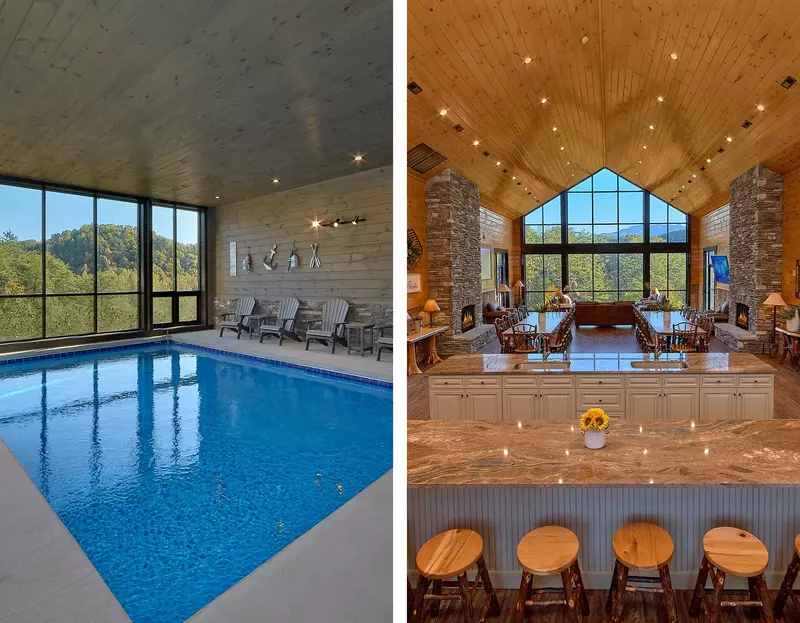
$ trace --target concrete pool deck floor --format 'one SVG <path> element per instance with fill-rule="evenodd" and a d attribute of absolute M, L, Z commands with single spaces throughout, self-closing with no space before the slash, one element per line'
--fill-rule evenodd
<path fill-rule="evenodd" d="M 333 623 L 367 623 L 392 619 L 392 474 L 391 470 L 190 618 L 190 623 L 247 623 L 264 620 L 286 621 L 323 620 Z M 131 623 L 129 618 L 80 547 L 2 440 L 0 440 L 0 623 Z M 171 336 L 174 341 L 265 357 L 383 380 L 391 380 L 391 354 L 384 364 L 370 356 L 347 355 L 345 347 L 332 355 L 320 345 L 307 353 L 301 343 L 278 347 L 276 342 L 259 344 L 257 340 L 237 339 L 233 333 L 220 339 L 218 332 L 204 331 Z M 160 341 L 149 339 L 129 341 L 144 343 Z"/>

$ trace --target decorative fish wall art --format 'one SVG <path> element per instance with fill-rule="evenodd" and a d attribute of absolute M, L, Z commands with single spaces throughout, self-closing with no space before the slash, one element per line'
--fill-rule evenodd
<path fill-rule="evenodd" d="M 299 263 L 299 259 L 296 253 L 295 249 L 293 244 L 288 260 L 287 272 L 293 268 L 297 268 Z"/>

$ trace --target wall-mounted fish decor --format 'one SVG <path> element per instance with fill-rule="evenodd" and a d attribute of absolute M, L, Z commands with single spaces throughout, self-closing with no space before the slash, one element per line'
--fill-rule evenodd
<path fill-rule="evenodd" d="M 263 264 L 266 270 L 271 271 L 275 269 L 277 265 L 274 258 L 277 252 L 277 244 L 273 245 L 269 255 L 265 255 L 263 259 Z"/>
<path fill-rule="evenodd" d="M 293 268 L 297 268 L 299 263 L 299 259 L 297 255 L 294 246 L 294 242 L 288 259 L 288 263 L 287 272 Z"/>
<path fill-rule="evenodd" d="M 319 267 L 321 266 L 321 262 L 317 254 L 317 251 L 319 244 L 315 243 L 310 245 L 312 252 L 312 257 L 309 264 L 309 268 Z"/>

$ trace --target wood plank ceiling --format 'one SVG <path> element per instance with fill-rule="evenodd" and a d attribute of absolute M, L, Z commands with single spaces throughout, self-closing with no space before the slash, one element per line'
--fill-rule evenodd
<path fill-rule="evenodd" d="M 0 0 L 0 174 L 205 205 L 234 202 L 391 163 L 391 2 L 387 0 L 273 0 L 169 0 Z M 354 154 L 364 154 L 363 162 L 354 162 Z"/>
<path fill-rule="evenodd" d="M 700 214 L 727 203 L 729 181 L 760 162 L 784 175 L 800 168 L 800 83 L 787 91 L 780 83 L 789 75 L 800 78 L 800 2 L 793 0 L 475 0 L 408 0 L 409 79 L 423 88 L 417 96 L 408 90 L 408 148 L 424 142 L 445 156 L 449 165 L 480 185 L 483 204 L 502 213 L 523 214 L 605 165 L 685 211 Z"/>

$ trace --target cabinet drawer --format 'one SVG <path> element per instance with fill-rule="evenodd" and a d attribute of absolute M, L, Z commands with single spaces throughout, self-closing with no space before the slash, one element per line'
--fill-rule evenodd
<path fill-rule="evenodd" d="M 609 387 L 613 388 L 618 387 L 623 387 L 624 383 L 623 375 L 604 375 L 593 374 L 589 375 L 578 375 L 578 387 Z"/>
<path fill-rule="evenodd" d="M 658 374 L 629 374 L 627 380 L 627 387 L 662 387 L 662 377 Z"/>
<path fill-rule="evenodd" d="M 738 377 L 740 387 L 772 387 L 773 383 L 773 377 L 770 375 L 742 375 Z"/>
<path fill-rule="evenodd" d="M 736 378 L 732 375 L 713 375 L 701 375 L 701 386 L 706 387 L 733 387 L 736 383 Z"/>
<path fill-rule="evenodd" d="M 539 378 L 539 386 L 542 388 L 559 388 L 568 389 L 574 387 L 574 376 L 568 375 L 570 376 L 559 374 L 546 375 Z"/>
<path fill-rule="evenodd" d="M 442 386 L 459 388 L 463 386 L 463 379 L 460 377 L 446 377 L 430 376 L 430 383 L 432 387 L 442 387 Z"/>
<path fill-rule="evenodd" d="M 518 387 L 538 387 L 538 377 L 531 375 L 508 375 L 503 377 L 503 387 L 513 388 Z"/>
<path fill-rule="evenodd" d="M 669 373 L 664 374 L 664 387 L 699 387 L 699 376 L 697 375 L 674 373 L 676 374 Z"/>
<path fill-rule="evenodd" d="M 583 410 L 594 407 L 598 407 L 607 410 L 625 411 L 625 391 L 619 391 L 582 390 L 578 390 L 578 407 Z"/>
<path fill-rule="evenodd" d="M 465 379 L 467 387 L 475 387 L 500 388 L 500 376 L 483 376 L 481 377 L 468 377 Z"/>

